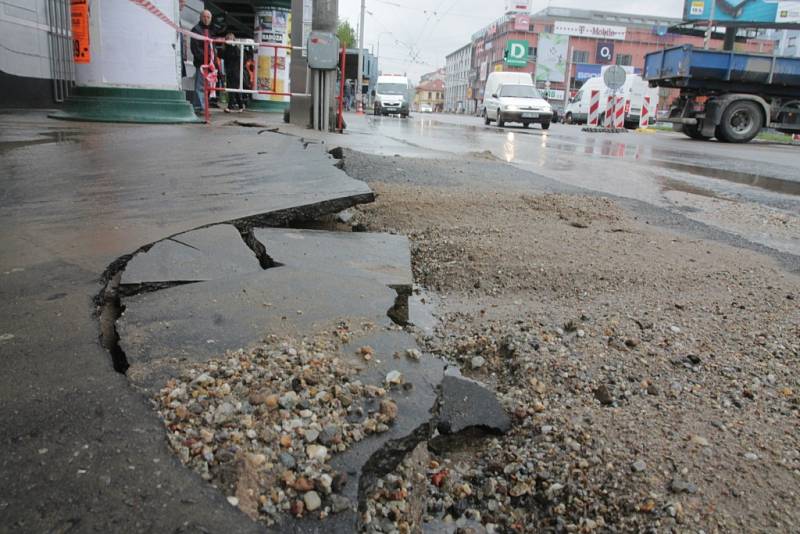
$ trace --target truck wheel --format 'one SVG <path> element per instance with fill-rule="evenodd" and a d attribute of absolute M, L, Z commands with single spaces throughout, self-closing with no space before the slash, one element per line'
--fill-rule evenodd
<path fill-rule="evenodd" d="M 718 138 L 723 141 L 734 143 L 746 143 L 752 140 L 760 131 L 764 124 L 764 120 L 763 113 L 758 104 L 754 102 L 745 100 L 741 100 L 732 103 L 728 106 L 723 114 L 721 123 L 718 128 Z"/>
<path fill-rule="evenodd" d="M 542 130 L 549 130 L 551 123 L 549 122 L 544 122 L 541 124 Z"/>
<path fill-rule="evenodd" d="M 569 125 L 575 124 L 574 123 L 574 121 L 572 113 L 571 112 L 566 114 L 564 122 Z"/>
<path fill-rule="evenodd" d="M 498 109 L 497 116 L 497 126 L 501 128 L 502 128 L 505 126 L 505 122 L 502 118 L 502 116 L 499 110 Z"/>

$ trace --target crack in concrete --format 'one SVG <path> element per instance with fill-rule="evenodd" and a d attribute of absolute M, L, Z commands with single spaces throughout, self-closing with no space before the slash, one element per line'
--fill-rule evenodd
<path fill-rule="evenodd" d="M 273 268 L 282 266 L 282 264 L 275 261 L 268 253 L 264 244 L 256 238 L 253 227 L 249 227 L 235 223 L 235 226 L 239 232 L 245 245 L 253 251 L 262 269 L 267 270 Z"/>
<path fill-rule="evenodd" d="M 198 248 L 179 240 L 174 237 L 171 237 L 166 239 L 187 247 L 197 251 L 201 251 Z"/>
<path fill-rule="evenodd" d="M 100 278 L 102 288 L 94 298 L 95 311 L 100 327 L 100 343 L 109 352 L 114 370 L 125 375 L 129 365 L 125 351 L 120 347 L 117 321 L 124 311 L 121 298 L 188 284 L 196 282 L 161 282 L 125 285 L 121 287 L 120 280 L 128 264 L 137 254 L 146 253 L 159 242 L 169 240 L 194 248 L 174 238 L 179 235 L 189 232 L 223 224 L 233 225 L 239 232 L 246 245 L 253 251 L 263 269 L 281 266 L 266 252 L 266 247 L 255 238 L 253 229 L 263 227 L 286 227 L 309 222 L 327 215 L 331 215 L 360 204 L 375 202 L 375 193 L 369 192 L 285 209 L 254 216 L 204 225 L 143 246 L 132 253 L 121 256 L 111 263 L 104 271 Z"/>

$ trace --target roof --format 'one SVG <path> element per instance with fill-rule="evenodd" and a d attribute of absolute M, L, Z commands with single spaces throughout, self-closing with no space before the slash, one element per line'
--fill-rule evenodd
<path fill-rule="evenodd" d="M 655 26 L 672 26 L 682 23 L 681 19 L 649 15 L 593 10 L 558 7 L 548 7 L 530 15 L 532 21 L 551 20 L 573 20 L 587 23 L 617 25 L 623 25 L 627 27 L 640 27 L 651 28 Z M 494 20 L 472 35 L 472 41 L 477 40 L 503 24 L 512 20 L 518 13 L 504 15 Z"/>
<path fill-rule="evenodd" d="M 460 53 L 463 53 L 468 50 L 471 50 L 472 46 L 472 43 L 470 42 L 451 53 L 446 55 L 446 59 L 454 56 Z"/>
<path fill-rule="evenodd" d="M 430 81 L 426 81 L 421 83 L 416 89 L 418 91 L 440 91 L 438 92 L 444 91 L 445 83 L 441 80 L 434 80 Z"/>
<path fill-rule="evenodd" d="M 630 13 L 624 13 L 595 10 L 580 9 L 556 7 L 549 7 L 531 15 L 533 19 L 570 19 L 593 23 L 606 24 L 619 24 L 631 27 L 651 27 L 657 25 L 673 25 L 680 24 L 683 20 L 674 18 Z"/>

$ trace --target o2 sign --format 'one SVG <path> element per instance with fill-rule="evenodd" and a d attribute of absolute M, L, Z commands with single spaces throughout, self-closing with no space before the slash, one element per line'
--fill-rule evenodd
<path fill-rule="evenodd" d="M 614 56 L 614 46 L 615 46 L 613 42 L 599 42 L 597 46 L 596 59 L 595 64 L 611 64 Z"/>

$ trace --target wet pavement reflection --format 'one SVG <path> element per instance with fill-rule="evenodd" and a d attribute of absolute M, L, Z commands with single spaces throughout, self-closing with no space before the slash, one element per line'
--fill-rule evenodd
<path fill-rule="evenodd" d="M 769 218 L 771 212 L 796 217 L 800 216 L 800 174 L 796 170 L 800 157 L 800 147 L 761 143 L 742 145 L 693 141 L 677 133 L 660 131 L 601 134 L 583 132 L 581 127 L 554 123 L 546 132 L 536 125 L 526 128 L 515 124 L 501 129 L 494 124 L 486 126 L 479 117 L 436 114 L 422 116 L 418 113 L 408 120 L 391 117 L 354 116 L 347 134 L 336 142 L 369 153 L 408 157 L 444 159 L 489 152 L 499 160 L 568 185 L 597 193 L 627 198 L 679 211 L 705 223 L 728 229 L 728 222 L 714 220 L 715 205 L 681 206 L 673 193 L 679 192 L 708 203 L 730 198 L 739 203 L 752 203 L 753 219 Z M 782 247 L 800 255 L 800 236 L 792 237 L 790 228 Z M 762 243 L 772 243 L 764 231 L 755 231 L 746 238 Z"/>

